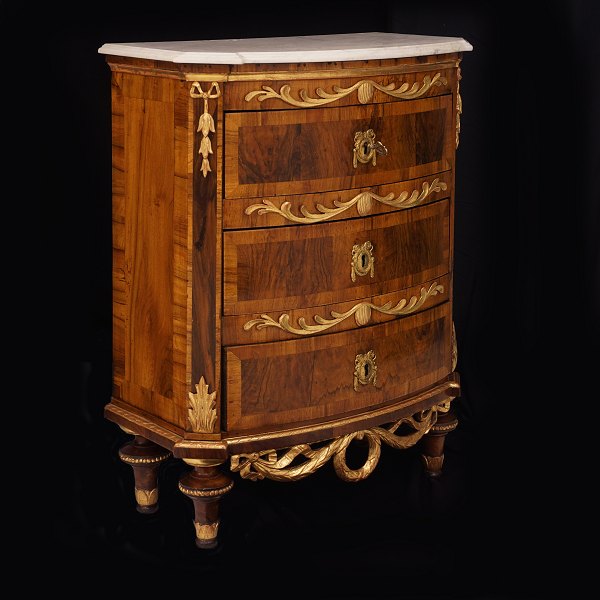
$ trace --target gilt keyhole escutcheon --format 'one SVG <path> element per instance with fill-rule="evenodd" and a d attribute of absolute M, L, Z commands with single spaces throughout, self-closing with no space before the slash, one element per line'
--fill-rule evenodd
<path fill-rule="evenodd" d="M 363 132 L 355 132 L 353 154 L 353 165 L 356 169 L 359 162 L 364 164 L 371 162 L 373 166 L 376 166 L 376 160 L 377 154 L 385 156 L 388 154 L 388 150 L 380 141 L 376 141 L 376 135 L 373 129 L 369 129 Z"/>
<path fill-rule="evenodd" d="M 361 385 L 371 385 L 375 386 L 377 377 L 376 353 L 372 350 L 370 350 L 364 354 L 357 354 L 355 358 L 354 383 L 354 390 L 358 392 Z"/>
<path fill-rule="evenodd" d="M 368 274 L 372 277 L 374 277 L 374 263 L 375 259 L 373 254 L 374 250 L 373 244 L 369 241 L 364 242 L 366 243 L 354 245 L 352 251 L 351 276 L 352 281 L 355 282 L 357 276 L 364 276 Z"/>

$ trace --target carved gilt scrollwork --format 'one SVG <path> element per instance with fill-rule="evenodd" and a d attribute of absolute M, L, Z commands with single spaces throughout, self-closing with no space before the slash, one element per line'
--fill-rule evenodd
<path fill-rule="evenodd" d="M 316 89 L 317 98 L 311 98 L 303 88 L 298 92 L 299 100 L 292 95 L 291 86 L 287 84 L 281 87 L 278 93 L 270 86 L 263 86 L 261 90 L 257 90 L 247 93 L 244 99 L 249 102 L 256 98 L 260 102 L 269 99 L 278 99 L 290 105 L 302 108 L 309 108 L 319 106 L 337 101 L 356 91 L 359 102 L 363 104 L 370 102 L 376 89 L 393 98 L 407 100 L 419 98 L 425 94 L 434 86 L 447 85 L 447 80 L 438 72 L 432 77 L 426 74 L 421 83 L 415 82 L 411 85 L 406 82 L 399 86 L 394 82 L 387 85 L 383 85 L 372 80 L 362 80 L 347 88 L 342 88 L 338 86 L 333 86 L 333 92 L 328 92 L 320 87 Z"/>
<path fill-rule="evenodd" d="M 245 208 L 245 214 L 249 215 L 256 211 L 261 215 L 272 213 L 277 214 L 292 222 L 302 224 L 311 224 L 327 220 L 336 216 L 356 205 L 358 214 L 362 216 L 369 213 L 372 207 L 372 200 L 399 209 L 411 208 L 423 202 L 430 194 L 448 189 L 446 183 L 436 178 L 430 183 L 424 182 L 420 191 L 416 189 L 411 192 L 404 191 L 396 198 L 393 191 L 385 196 L 380 196 L 370 191 L 363 191 L 347 201 L 333 200 L 334 207 L 328 207 L 321 204 L 316 204 L 317 213 L 312 213 L 303 204 L 299 210 L 303 217 L 292 213 L 292 204 L 287 201 L 282 203 L 280 207 L 276 206 L 274 202 L 264 198 L 261 204 L 254 204 Z"/>
<path fill-rule="evenodd" d="M 396 449 L 405 449 L 414 445 L 437 423 L 438 405 L 412 416 L 401 418 L 388 427 L 375 427 L 365 430 L 347 434 L 318 447 L 314 448 L 307 444 L 298 445 L 283 451 L 270 450 L 246 454 L 234 455 L 231 459 L 231 470 L 239 473 L 244 478 L 255 481 L 266 478 L 278 481 L 294 481 L 302 479 L 313 473 L 332 459 L 336 474 L 345 481 L 356 482 L 364 479 L 370 475 L 377 465 L 380 455 L 382 442 Z M 365 439 L 368 444 L 368 456 L 362 467 L 355 469 L 348 467 L 345 457 L 348 446 L 355 439 Z M 401 425 L 406 425 L 414 431 L 401 435 L 396 433 Z"/>
<path fill-rule="evenodd" d="M 391 301 L 379 306 L 371 302 L 360 302 L 347 311 L 342 313 L 332 311 L 329 318 L 325 318 L 319 315 L 314 316 L 315 325 L 307 324 L 305 317 L 299 317 L 297 327 L 291 323 L 290 315 L 286 313 L 281 314 L 277 320 L 264 313 L 259 319 L 252 319 L 244 324 L 244 330 L 247 331 L 254 327 L 258 330 L 268 327 L 276 327 L 291 334 L 303 336 L 321 332 L 333 327 L 350 317 L 354 315 L 357 325 L 361 326 L 369 323 L 373 311 L 388 315 L 397 316 L 407 315 L 419 309 L 430 297 L 444 293 L 444 286 L 434 281 L 428 288 L 422 286 L 419 296 L 411 296 L 408 300 L 404 298 L 395 304 Z"/>

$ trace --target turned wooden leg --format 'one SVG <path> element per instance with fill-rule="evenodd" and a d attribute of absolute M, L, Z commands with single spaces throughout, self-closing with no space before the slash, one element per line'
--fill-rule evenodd
<path fill-rule="evenodd" d="M 195 468 L 181 477 L 178 488 L 193 501 L 195 512 L 194 524 L 196 532 L 196 545 L 200 548 L 207 549 L 216 547 L 219 522 L 219 504 L 221 497 L 232 489 L 233 485 L 232 479 L 218 469 L 219 461 L 215 461 L 199 459 L 184 459 L 186 463 L 191 465 Z"/>
<path fill-rule="evenodd" d="M 135 497 L 137 505 L 137 511 L 144 514 L 150 514 L 158 511 L 158 471 L 161 463 L 171 456 L 170 452 L 139 435 L 134 434 L 135 438 L 119 449 L 119 455 L 122 461 L 128 464 L 133 468 L 135 484 Z"/>
<path fill-rule="evenodd" d="M 458 420 L 452 411 L 444 413 L 439 413 L 437 421 L 426 435 L 421 439 L 421 448 L 423 452 L 421 456 L 425 469 L 429 476 L 436 477 L 441 475 L 444 458 L 444 450 L 445 436 L 456 428 L 458 424 Z"/>

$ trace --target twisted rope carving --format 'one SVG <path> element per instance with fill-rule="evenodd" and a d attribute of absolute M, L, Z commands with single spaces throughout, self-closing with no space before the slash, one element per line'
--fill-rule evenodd
<path fill-rule="evenodd" d="M 318 448 L 313 448 L 307 444 L 296 445 L 279 456 L 275 449 L 258 452 L 231 456 L 231 471 L 240 473 L 243 478 L 255 481 L 266 478 L 278 481 L 296 481 L 302 479 L 315 472 L 332 458 L 336 474 L 343 480 L 349 482 L 361 481 L 370 475 L 377 465 L 381 452 L 381 442 L 397 449 L 405 449 L 417 443 L 431 428 L 437 421 L 438 406 L 435 406 L 414 416 L 401 418 L 388 428 L 376 427 L 342 436 Z M 366 439 L 368 443 L 368 456 L 363 466 L 358 469 L 351 469 L 346 462 L 346 450 L 354 439 Z M 409 434 L 400 436 L 395 433 L 402 424 L 407 424 L 416 431 Z M 291 464 L 300 457 L 306 460 L 297 464 Z M 446 407 L 440 407 L 441 412 Z"/>

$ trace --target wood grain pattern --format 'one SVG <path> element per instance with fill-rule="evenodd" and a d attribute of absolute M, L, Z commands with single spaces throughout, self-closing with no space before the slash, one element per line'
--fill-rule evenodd
<path fill-rule="evenodd" d="M 417 209 L 336 223 L 245 231 L 224 232 L 224 314 L 258 313 L 268 311 L 322 305 L 384 294 L 440 277 L 448 272 L 449 246 L 448 202 L 444 200 Z M 370 240 L 374 247 L 375 264 L 374 277 L 358 277 L 354 283 L 350 276 L 353 244 L 361 244 Z"/>
<path fill-rule="evenodd" d="M 447 171 L 420 178 L 367 188 L 363 188 L 330 192 L 255 198 L 223 198 L 223 229 L 244 229 L 295 225 L 288 218 L 272 212 L 261 213 L 261 209 L 257 209 L 247 214 L 246 210 L 250 207 L 259 205 L 267 207 L 267 203 L 272 203 L 279 209 L 285 201 L 290 204 L 290 210 L 293 215 L 303 217 L 302 208 L 310 213 L 318 215 L 323 213 L 317 206 L 322 205 L 328 208 L 336 209 L 336 203 L 349 203 L 361 193 L 372 193 L 384 198 L 392 194 L 394 201 L 406 194 L 409 199 L 414 191 L 423 192 L 423 185 L 431 185 L 436 179 L 447 187 L 429 193 L 417 206 L 421 206 L 434 201 L 450 197 L 452 193 L 453 175 L 451 171 Z M 395 207 L 372 199 L 369 211 L 360 214 L 358 210 L 358 202 L 351 207 L 336 215 L 330 216 L 324 221 L 328 223 L 339 220 L 386 213 L 406 209 L 402 206 Z"/>
<path fill-rule="evenodd" d="M 452 94 L 419 100 L 348 107 L 235 113 L 228 113 L 225 122 L 225 195 L 229 198 L 291 194 L 370 186 L 424 176 L 451 168 L 454 148 Z M 376 167 L 370 163 L 353 166 L 354 132 L 374 129 L 377 139 L 389 148 L 387 156 L 379 156 Z"/>
<path fill-rule="evenodd" d="M 125 259 L 128 271 L 127 333 L 130 351 L 126 365 L 126 376 L 130 381 L 165 396 L 172 396 L 172 294 L 173 260 L 172 256 L 173 190 L 172 177 L 173 145 L 162 145 L 165 134 L 172 139 L 174 127 L 172 105 L 164 102 L 125 96 L 126 226 L 126 238 Z"/>
<path fill-rule="evenodd" d="M 156 417 L 129 406 L 114 398 L 105 408 L 105 417 L 151 440 L 172 451 L 175 457 L 206 458 L 218 460 L 224 462 L 229 455 L 275 448 L 284 448 L 300 443 L 310 443 L 334 438 L 355 431 L 394 421 L 404 416 L 409 416 L 434 405 L 459 395 L 459 375 L 454 371 L 441 380 L 417 393 L 402 397 L 393 402 L 364 410 L 352 411 L 343 416 L 335 418 L 310 420 L 302 424 L 295 424 L 293 428 L 277 429 L 268 426 L 228 435 L 226 442 L 222 440 L 206 441 L 183 438 L 184 431 Z"/>
<path fill-rule="evenodd" d="M 265 425 L 280 426 L 309 419 L 330 417 L 358 409 L 375 406 L 418 391 L 434 383 L 451 372 L 451 303 L 446 303 L 412 316 L 353 331 L 269 344 L 230 347 L 227 351 L 227 422 L 230 432 Z M 354 390 L 354 361 L 357 354 L 365 353 L 372 349 L 377 357 L 377 384 L 361 386 L 358 392 Z"/>
<path fill-rule="evenodd" d="M 285 311 L 290 317 L 290 322 L 298 328 L 298 319 L 303 317 L 308 325 L 315 325 L 314 317 L 318 315 L 325 318 L 330 318 L 333 311 L 343 313 L 349 310 L 359 302 L 371 302 L 378 306 L 382 306 L 389 302 L 394 306 L 403 299 L 409 300 L 413 296 L 418 298 L 422 288 L 428 289 L 434 282 L 440 284 L 445 291 L 429 297 L 417 312 L 448 301 L 450 297 L 449 293 L 450 277 L 446 275 L 431 281 L 395 292 L 362 299 L 322 306 L 310 307 L 303 306 Z M 298 339 L 298 335 L 283 330 L 276 327 L 266 327 L 262 329 L 255 327 L 245 331 L 244 325 L 252 319 L 259 319 L 263 313 L 223 316 L 222 323 L 223 346 L 249 344 Z M 359 328 L 353 315 L 329 329 L 309 335 L 323 335 Z M 372 310 L 371 317 L 367 325 L 371 325 L 388 321 L 399 317 L 388 315 Z M 282 312 L 273 312 L 266 314 L 277 321 Z"/>
<path fill-rule="evenodd" d="M 175 83 L 174 96 L 174 181 L 173 250 L 173 328 L 173 388 L 174 408 L 177 412 L 176 422 L 181 425 L 187 423 L 186 397 L 193 385 L 191 364 L 192 360 L 192 222 L 192 165 L 191 156 L 193 149 L 193 127 L 191 109 L 191 100 L 188 87 L 184 82 Z"/>
<path fill-rule="evenodd" d="M 297 108 L 277 99 L 270 98 L 260 101 L 256 97 L 246 100 L 247 94 L 268 86 L 278 92 L 282 87 L 287 85 L 291 88 L 290 92 L 294 98 L 299 99 L 302 89 L 309 98 L 321 98 L 316 90 L 320 88 L 329 93 L 334 93 L 335 87 L 347 89 L 359 82 L 366 80 L 371 80 L 383 86 L 394 84 L 396 89 L 406 82 L 410 87 L 416 82 L 419 86 L 423 81 L 425 76 L 431 77 L 438 73 L 446 80 L 446 84 L 432 87 L 422 97 L 427 97 L 448 94 L 454 87 L 455 69 L 443 69 L 425 70 L 421 64 L 415 67 L 418 71 L 409 73 L 393 72 L 380 76 L 371 77 L 367 74 L 360 77 L 345 78 L 315 79 L 297 81 L 284 79 L 255 81 L 233 82 L 226 86 L 225 101 L 228 111 L 293 109 Z M 372 98 L 368 103 L 401 102 L 405 100 L 395 98 L 375 88 Z M 347 96 L 336 100 L 328 106 L 346 106 L 360 104 L 355 90 Z"/>
<path fill-rule="evenodd" d="M 360 74 L 379 75 L 383 71 L 392 69 L 394 73 L 407 73 L 435 68 L 435 65 L 449 63 L 457 65 L 461 58 L 461 52 L 435 55 L 389 59 L 380 59 L 348 61 L 326 61 L 315 63 L 293 63 L 287 64 L 275 63 L 227 65 L 175 63 L 164 61 L 107 55 L 106 60 L 113 72 L 137 74 L 152 77 L 168 78 L 183 80 L 187 74 L 211 75 L 224 81 L 234 81 L 238 78 L 255 77 L 262 81 L 268 80 L 275 75 L 285 78 L 291 76 L 312 79 L 315 73 L 319 73 L 320 78 L 328 77 L 336 78 L 348 76 L 358 70 L 369 72 Z M 224 109 L 231 110 L 227 104 Z"/>
<path fill-rule="evenodd" d="M 110 403 L 105 406 L 104 413 L 105 417 L 133 432 L 138 435 L 142 435 L 146 438 L 158 444 L 167 449 L 171 450 L 175 444 L 181 441 L 184 431 L 176 426 L 140 409 L 134 407 L 113 396 Z"/>
<path fill-rule="evenodd" d="M 319 440 L 385 422 L 399 411 L 425 408 L 457 388 L 445 383 L 450 367 L 453 200 L 456 82 L 458 54 L 407 59 L 282 65 L 185 65 L 112 57 L 113 229 L 113 319 L 114 397 L 106 415 L 167 447 L 177 446 L 177 456 L 225 458 L 229 442 L 238 451 Z M 376 90 L 370 104 L 359 104 L 356 93 L 323 108 L 305 109 L 270 102 L 244 101 L 245 94 L 267 84 L 277 90 L 289 82 L 293 90 L 349 86 L 362 79 L 414 82 L 442 69 L 449 86 L 435 87 L 420 100 L 395 100 Z M 301 339 L 276 328 L 243 331 L 243 323 L 266 312 L 275 317 L 287 311 L 293 321 L 347 310 L 363 299 L 380 304 L 413 294 L 434 279 L 443 283 L 445 294 L 431 297 L 417 314 L 396 318 L 373 312 L 370 324 L 358 328 L 353 317 L 322 333 Z M 360 214 L 355 207 L 319 224 L 294 225 L 278 214 L 244 214 L 251 204 L 289 201 L 292 213 L 350 200 L 363 190 L 384 196 L 418 188 L 435 177 L 443 177 L 447 187 L 428 196 L 420 206 L 402 210 L 373 201 L 370 213 Z M 197 122 L 204 102 L 190 98 L 186 74 L 216 76 L 224 95 L 208 103 L 217 128 L 212 140 L 211 171 L 205 180 L 199 169 Z M 202 375 L 217 393 L 220 433 L 202 434 L 187 432 L 187 394 Z M 354 131 L 373 127 L 391 153 L 372 164 L 351 167 Z M 374 346 L 378 364 L 393 364 L 392 371 L 378 373 L 378 388 L 353 390 L 354 356 Z M 375 247 L 375 277 L 350 278 L 351 246 L 370 240 Z M 360 415 L 360 421 L 347 421 L 348 415 Z"/>
<path fill-rule="evenodd" d="M 127 403 L 176 425 L 182 426 L 186 420 L 185 403 L 190 362 L 187 293 L 189 275 L 186 269 L 189 254 L 187 192 L 187 135 L 186 108 L 175 111 L 176 90 L 181 91 L 172 80 L 114 73 L 112 90 L 113 132 L 113 348 L 114 388 Z"/>
<path fill-rule="evenodd" d="M 158 511 L 158 475 L 159 467 L 169 456 L 165 449 L 137 434 L 134 439 L 129 441 L 119 449 L 119 455 L 122 461 L 130 465 L 134 473 L 136 506 L 137 511 L 143 514 L 151 514 Z M 142 504 L 139 500 L 143 499 Z"/>
<path fill-rule="evenodd" d="M 196 98 L 193 102 L 193 167 L 189 177 L 193 180 L 193 206 L 192 221 L 193 235 L 192 270 L 192 344 L 192 384 L 197 383 L 203 376 L 211 392 L 218 388 L 219 370 L 216 366 L 221 354 L 218 339 L 220 325 L 217 315 L 218 274 L 221 270 L 217 268 L 220 260 L 220 224 L 218 211 L 217 190 L 218 171 L 214 166 L 219 164 L 220 146 L 215 133 L 211 133 L 213 153 L 209 158 L 212 170 L 204 177 L 202 171 L 202 156 L 199 152 L 201 136 L 196 130 L 198 121 L 204 109 L 204 102 Z M 215 123 L 219 122 L 218 111 L 218 99 L 212 99 L 208 105 Z M 217 411 L 220 416 L 219 392 L 217 398 Z"/>
<path fill-rule="evenodd" d="M 111 84 L 112 158 L 112 314 L 112 345 L 113 379 L 116 385 L 120 385 L 125 377 L 126 335 L 125 329 L 127 301 L 127 294 L 125 260 L 125 175 L 124 152 L 125 143 L 124 120 L 124 101 L 121 87 L 123 75 L 119 73 L 113 73 Z"/>
<path fill-rule="evenodd" d="M 460 391 L 458 374 L 453 372 L 443 379 L 415 394 L 413 393 L 380 406 L 373 406 L 363 410 L 351 411 L 340 417 L 328 419 L 318 418 L 284 428 L 265 426 L 243 432 L 229 434 L 227 441 L 227 451 L 232 454 L 260 451 L 273 448 L 288 448 L 297 444 L 310 443 L 333 439 L 354 431 L 359 431 L 383 424 L 391 423 L 403 417 L 414 415 L 421 411 L 458 396 Z M 177 454 L 177 446 L 173 452 Z"/>

